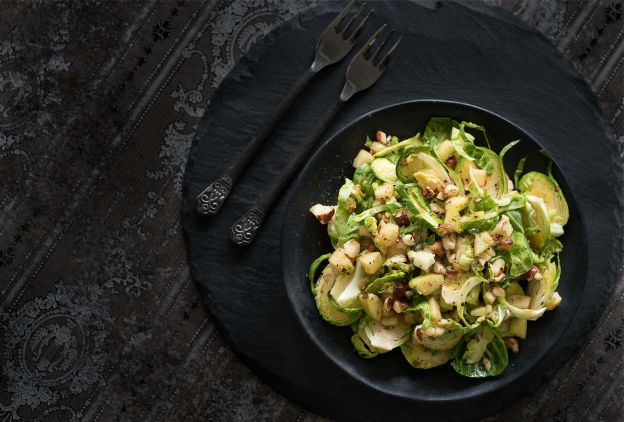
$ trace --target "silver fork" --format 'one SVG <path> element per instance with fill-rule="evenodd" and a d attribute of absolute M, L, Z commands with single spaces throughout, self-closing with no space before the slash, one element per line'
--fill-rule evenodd
<path fill-rule="evenodd" d="M 324 30 L 317 44 L 315 57 L 309 69 L 297 80 L 288 93 L 281 101 L 269 119 L 225 173 L 202 191 L 197 197 L 196 211 L 202 215 L 215 215 L 219 211 L 239 177 L 301 92 L 320 70 L 343 59 L 352 48 L 359 37 L 372 13 L 370 10 L 362 19 L 361 17 L 367 8 L 364 4 L 347 19 L 350 12 L 356 0 L 352 0 Z"/>
<path fill-rule="evenodd" d="M 240 245 L 250 245 L 261 227 L 264 220 L 275 202 L 306 159 L 310 157 L 312 150 L 344 104 L 355 94 L 372 86 L 383 74 L 396 51 L 402 37 L 398 38 L 382 57 L 381 53 L 385 46 L 393 35 L 393 31 L 385 37 L 383 41 L 378 44 L 378 38 L 387 25 L 383 25 L 367 42 L 352 60 L 346 74 L 346 81 L 338 100 L 334 106 L 326 112 L 314 130 L 304 141 L 301 147 L 289 162 L 286 168 L 272 184 L 267 191 L 262 193 L 259 200 L 231 227 L 231 238 L 234 243 Z"/>

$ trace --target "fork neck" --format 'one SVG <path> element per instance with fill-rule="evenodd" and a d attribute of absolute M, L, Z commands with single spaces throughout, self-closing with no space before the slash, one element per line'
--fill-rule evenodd
<path fill-rule="evenodd" d="M 312 73 L 317 73 L 324 68 L 330 64 L 328 58 L 321 54 L 318 51 L 309 69 Z"/>
<path fill-rule="evenodd" d="M 347 102 L 357 91 L 356 87 L 348 80 L 346 80 L 339 98 L 341 102 Z"/>

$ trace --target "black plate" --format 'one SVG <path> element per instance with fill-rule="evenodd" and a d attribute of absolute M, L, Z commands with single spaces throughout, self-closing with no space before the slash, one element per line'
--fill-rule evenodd
<path fill-rule="evenodd" d="M 384 393 L 416 401 L 441 402 L 468 400 L 500 388 L 517 380 L 546 355 L 567 328 L 578 306 L 585 287 L 587 268 L 587 241 L 582 217 L 566 181 L 566 176 L 555 169 L 555 175 L 562 188 L 570 209 L 570 220 L 561 239 L 565 247 L 561 256 L 562 272 L 559 290 L 564 302 L 554 311 L 547 313 L 537 321 L 529 323 L 527 339 L 521 342 L 521 354 L 510 356 L 510 365 L 501 376 L 477 380 L 467 378 L 455 373 L 449 364 L 428 370 L 412 369 L 398 349 L 370 360 L 359 358 L 354 351 L 350 339 L 352 332 L 349 327 L 335 327 L 324 321 L 317 312 L 306 275 L 310 263 L 320 255 L 333 250 L 326 231 L 307 210 L 315 203 L 334 204 L 345 177 L 351 178 L 354 170 L 351 163 L 367 136 L 374 137 L 375 131 L 381 130 L 404 139 L 422 131 L 429 118 L 436 116 L 449 116 L 459 121 L 466 120 L 485 126 L 491 146 L 497 152 L 508 143 L 519 138 L 521 142 L 505 155 L 505 169 L 511 175 L 521 157 L 527 157 L 525 171 L 536 170 L 546 172 L 546 158 L 539 152 L 543 145 L 517 126 L 491 112 L 467 104 L 443 101 L 414 101 L 394 105 L 369 113 L 350 124 L 326 142 L 309 161 L 295 184 L 284 219 L 281 245 L 283 276 L 290 301 L 301 324 L 317 346 L 337 365 L 359 381 Z M 476 144 L 485 145 L 485 141 L 477 134 Z"/>

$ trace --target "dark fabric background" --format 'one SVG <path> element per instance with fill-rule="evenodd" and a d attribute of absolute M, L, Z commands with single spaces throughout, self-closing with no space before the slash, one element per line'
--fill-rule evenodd
<path fill-rule="evenodd" d="M 2 373 L 0 380 L 0 420 L 171 420 L 258 421 L 323 420 L 272 392 L 241 364 L 224 342 L 202 306 L 189 275 L 180 227 L 181 184 L 189 148 L 197 124 L 218 84 L 250 46 L 277 25 L 317 2 L 268 0 L 202 1 L 94 1 L 76 2 L 6 1 L 0 2 L 0 338 Z M 596 94 L 620 141 L 624 145 L 624 0 L 597 1 L 497 0 L 488 2 L 509 10 L 544 34 L 572 61 Z M 576 356 L 545 386 L 489 420 L 539 420 L 547 413 L 562 421 L 624 419 L 624 282 L 621 278 L 600 322 Z"/>

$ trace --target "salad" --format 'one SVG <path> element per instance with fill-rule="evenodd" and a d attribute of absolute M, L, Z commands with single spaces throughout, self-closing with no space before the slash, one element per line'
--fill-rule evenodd
<path fill-rule="evenodd" d="M 403 141 L 378 130 L 375 140 L 368 139 L 353 161 L 355 172 L 338 191 L 337 205 L 316 204 L 309 210 L 326 227 L 335 251 L 317 257 L 309 269 L 311 287 L 319 313 L 329 324 L 352 327 L 351 341 L 359 356 L 369 359 L 399 347 L 407 362 L 416 368 L 426 369 L 450 363 L 456 372 L 467 377 L 486 377 L 501 374 L 508 364 L 508 349 L 518 354 L 521 340 L 526 338 L 528 321 L 534 321 L 559 305 L 562 299 L 557 290 L 561 269 L 559 260 L 562 244 L 557 238 L 563 234 L 569 215 L 567 202 L 552 172 L 552 161 L 545 173 L 533 171 L 523 174 L 525 159 L 520 160 L 511 180 L 503 166 L 503 157 L 518 141 L 511 142 L 498 153 L 490 149 L 485 128 L 470 122 L 458 122 L 449 118 L 438 117 L 430 119 L 423 132 Z M 484 140 L 485 145 L 477 145 L 475 135 Z"/>

